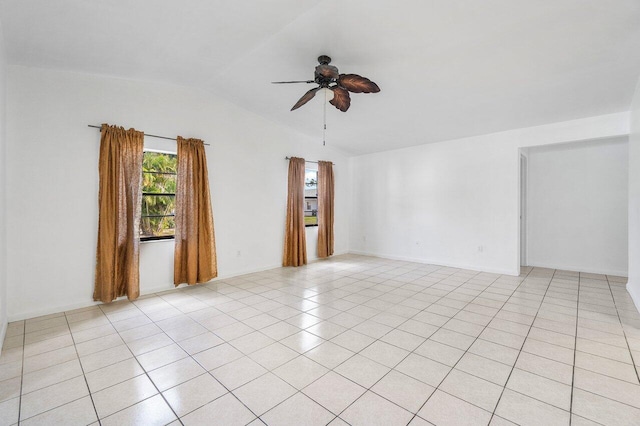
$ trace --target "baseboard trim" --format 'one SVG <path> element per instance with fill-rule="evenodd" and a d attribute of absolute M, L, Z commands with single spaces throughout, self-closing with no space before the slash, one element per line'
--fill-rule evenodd
<path fill-rule="evenodd" d="M 51 308 L 41 309 L 15 314 L 13 314 L 8 317 L 8 321 L 12 322 L 35 318 L 47 315 L 79 309 L 101 304 L 101 302 L 88 301 L 84 300 L 86 301 L 81 301 Z"/>
<path fill-rule="evenodd" d="M 527 266 L 534 267 L 563 270 L 568 271 L 576 271 L 588 273 L 608 275 L 615 276 L 628 277 L 628 271 L 612 270 L 606 269 L 602 269 L 586 267 L 581 267 L 566 265 L 550 264 L 542 262 L 529 261 Z"/>
<path fill-rule="evenodd" d="M 74 310 L 102 304 L 102 302 L 86 301 L 86 300 L 59 306 L 20 313 L 8 316 L 8 322 L 19 321 L 56 313 Z M 214 282 L 249 274 L 261 272 L 282 267 L 281 263 L 262 267 L 244 271 L 237 271 L 217 277 L 209 282 Z M 141 293 L 141 296 L 147 296 L 152 294 L 165 292 L 185 288 L 187 284 L 176 287 L 171 284 L 165 286 L 161 286 L 144 289 Z M 312 263 L 324 260 L 319 258 L 312 258 L 307 263 Z M 347 254 L 347 251 L 335 252 L 333 256 L 338 256 L 342 254 Z M 123 300 L 127 298 L 123 296 L 115 300 Z M 0 340 L 0 347 L 4 339 L 4 333 L 2 335 L 2 340 Z M 4 332 L 6 332 L 7 323 L 4 323 Z"/>
<path fill-rule="evenodd" d="M 363 251 L 351 250 L 349 253 L 353 254 L 393 260 L 398 260 L 440 266 L 471 270 L 481 272 L 494 273 L 503 275 L 520 276 L 520 270 L 507 269 L 501 268 L 489 268 L 476 265 L 472 265 L 454 262 L 450 262 L 439 260 L 428 259 L 403 256 L 397 256 L 385 254 L 372 253 Z"/>
<path fill-rule="evenodd" d="M 3 321 L 2 325 L 1 323 L 0 334 L 0 354 L 2 351 L 3 345 L 6 334 L 7 329 L 8 325 L 8 321 Z"/>

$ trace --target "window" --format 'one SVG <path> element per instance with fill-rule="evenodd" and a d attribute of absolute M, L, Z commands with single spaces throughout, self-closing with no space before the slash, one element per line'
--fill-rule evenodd
<path fill-rule="evenodd" d="M 318 226 L 318 218 L 317 214 L 318 208 L 317 185 L 318 177 L 318 171 L 311 169 L 305 169 L 305 186 L 304 190 L 305 198 L 304 212 L 305 220 L 305 226 Z"/>
<path fill-rule="evenodd" d="M 177 168 L 177 155 L 168 153 L 145 151 L 143 159 L 142 184 L 142 201 L 140 231 L 141 241 L 168 239 L 173 239 L 175 234 L 175 199 Z"/>

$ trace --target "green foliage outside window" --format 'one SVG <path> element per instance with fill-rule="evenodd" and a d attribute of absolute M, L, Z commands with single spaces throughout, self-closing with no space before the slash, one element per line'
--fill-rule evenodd
<path fill-rule="evenodd" d="M 143 159 L 143 190 L 140 231 L 142 238 L 165 237 L 175 235 L 175 223 L 174 219 L 177 163 L 177 156 L 172 154 L 145 152 Z"/>

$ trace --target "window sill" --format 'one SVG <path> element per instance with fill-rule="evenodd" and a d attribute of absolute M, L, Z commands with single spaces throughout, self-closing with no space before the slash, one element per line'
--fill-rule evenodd
<path fill-rule="evenodd" d="M 148 237 L 140 238 L 140 242 L 143 243 L 149 243 L 162 242 L 169 241 L 173 242 L 176 238 L 173 236 L 168 236 L 166 237 Z"/>

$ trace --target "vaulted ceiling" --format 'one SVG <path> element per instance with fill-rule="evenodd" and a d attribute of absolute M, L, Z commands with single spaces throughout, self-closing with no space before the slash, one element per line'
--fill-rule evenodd
<path fill-rule="evenodd" d="M 366 153 L 628 110 L 640 69 L 640 4 L 639 0 L 401 0 L 182 0 L 0 0 L 0 15 L 9 63 L 138 79 L 159 81 L 195 87 L 226 99 L 265 118 L 297 130 L 321 141 L 324 97 L 318 96 L 297 111 L 288 110 L 309 87 L 305 85 L 271 85 L 271 81 L 312 79 L 317 56 L 327 53 L 341 72 L 365 75 L 382 87 L 379 94 L 353 94 L 351 108 L 345 114 L 327 104 L 327 143 L 354 154 Z"/>

